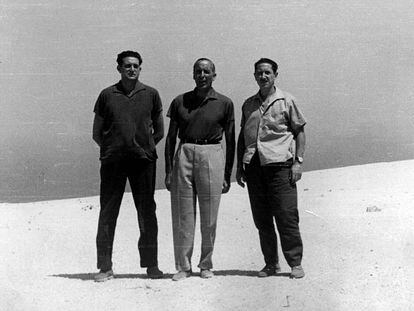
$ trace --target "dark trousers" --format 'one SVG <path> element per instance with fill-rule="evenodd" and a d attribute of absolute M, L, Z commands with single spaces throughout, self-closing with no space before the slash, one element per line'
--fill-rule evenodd
<path fill-rule="evenodd" d="M 156 205 L 154 199 L 155 184 L 156 162 L 151 162 L 147 160 L 129 158 L 108 163 L 102 163 L 100 171 L 101 176 L 100 203 L 101 206 L 96 240 L 97 248 L 97 268 L 104 271 L 108 270 L 112 268 L 112 253 L 115 229 L 120 207 L 126 184 L 127 178 L 130 184 L 135 205 L 137 211 L 140 234 L 138 245 L 141 261 L 140 263 L 141 267 L 149 267 L 157 265 L 157 238 L 158 230 L 156 214 Z"/>
<path fill-rule="evenodd" d="M 296 185 L 291 185 L 290 180 L 290 166 L 262 166 L 256 153 L 250 163 L 245 167 L 246 179 L 252 212 L 255 225 L 259 232 L 260 243 L 265 262 L 267 264 L 274 264 L 279 262 L 277 247 L 277 236 L 275 230 L 273 218 L 275 219 L 281 243 L 282 251 L 287 262 L 291 267 L 296 266 L 301 264 L 303 249 L 302 242 L 299 230 L 299 218 L 297 206 L 297 192 Z"/>

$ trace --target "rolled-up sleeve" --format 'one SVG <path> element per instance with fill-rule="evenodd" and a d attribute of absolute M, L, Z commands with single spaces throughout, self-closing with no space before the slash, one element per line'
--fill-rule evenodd
<path fill-rule="evenodd" d="M 298 107 L 294 99 L 292 99 L 288 101 L 289 115 L 289 124 L 293 132 L 296 133 L 306 124 L 306 120 L 303 114 L 299 108 Z"/>

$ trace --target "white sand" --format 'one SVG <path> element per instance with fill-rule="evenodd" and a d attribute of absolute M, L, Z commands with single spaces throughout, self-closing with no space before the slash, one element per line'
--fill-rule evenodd
<path fill-rule="evenodd" d="M 169 193 L 164 190 L 156 192 L 159 227 L 159 265 L 167 275 L 161 280 L 145 279 L 145 270 L 140 268 L 137 247 L 138 232 L 136 214 L 130 193 L 125 194 L 116 231 L 113 259 L 116 279 L 100 284 L 93 282 L 93 275 L 96 271 L 95 238 L 99 208 L 98 197 L 19 204 L 0 204 L 0 310 L 241 310 L 414 310 L 413 280 L 414 274 L 414 160 L 306 172 L 299 184 L 301 231 L 304 243 L 303 265 L 306 273 L 305 279 L 292 280 L 287 277 L 289 269 L 281 254 L 282 275 L 263 279 L 256 278 L 256 271 L 264 266 L 260 250 L 257 232 L 253 224 L 246 190 L 233 183 L 230 193 L 223 196 L 219 218 L 215 252 L 213 257 L 215 277 L 206 281 L 195 276 L 180 282 L 170 281 L 174 270 Z M 199 232 L 198 230 L 193 259 L 195 271 L 199 256 Z M 367 208 L 376 209 L 381 211 L 367 212 Z"/>

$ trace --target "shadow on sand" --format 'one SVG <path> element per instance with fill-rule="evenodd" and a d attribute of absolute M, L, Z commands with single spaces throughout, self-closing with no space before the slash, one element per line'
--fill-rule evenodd
<path fill-rule="evenodd" d="M 238 276 L 257 277 L 257 271 L 249 270 L 213 270 L 215 276 Z M 93 281 L 96 273 L 77 273 L 73 274 L 61 274 L 49 275 L 49 277 L 54 277 L 72 279 L 76 279 L 84 281 Z M 115 274 L 113 279 L 146 279 L 148 278 L 146 274 Z M 291 273 L 279 273 L 272 277 L 289 277 Z M 166 273 L 162 279 L 157 279 L 160 280 L 171 279 L 173 275 Z M 193 272 L 192 276 L 198 276 L 201 275 L 197 272 Z"/>

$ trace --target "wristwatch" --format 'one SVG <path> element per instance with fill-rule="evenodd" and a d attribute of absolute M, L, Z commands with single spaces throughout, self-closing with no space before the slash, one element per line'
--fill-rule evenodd
<path fill-rule="evenodd" d="M 298 163 L 302 164 L 304 160 L 303 157 L 297 156 L 296 155 L 295 159 Z"/>

